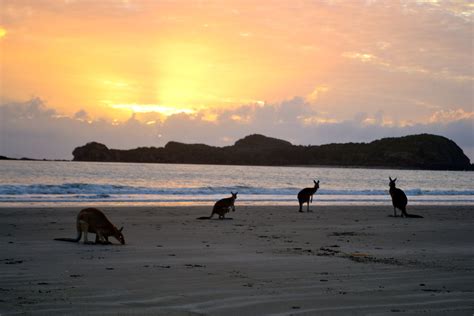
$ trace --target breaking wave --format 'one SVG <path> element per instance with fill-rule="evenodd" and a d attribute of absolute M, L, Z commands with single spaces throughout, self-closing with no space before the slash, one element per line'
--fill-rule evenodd
<path fill-rule="evenodd" d="M 241 186 L 229 187 L 225 186 L 215 187 L 204 186 L 200 187 L 177 187 L 160 188 L 105 184 L 69 183 L 59 184 L 6 185 L 0 185 L 0 202 L 77 202 L 81 201 L 112 202 L 155 202 L 166 201 L 170 202 L 177 201 L 212 201 L 219 197 L 226 196 L 232 191 L 239 191 L 239 200 L 244 201 L 293 201 L 301 188 L 292 187 L 270 188 L 261 188 L 249 186 Z M 356 190 L 334 189 L 320 189 L 317 193 L 318 199 L 325 201 L 365 201 L 365 202 L 386 200 L 388 196 L 388 190 Z M 465 201 L 473 201 L 474 190 L 424 190 L 415 188 L 404 190 L 408 197 L 419 197 L 422 200 L 433 200 L 438 201 L 443 199 Z"/>

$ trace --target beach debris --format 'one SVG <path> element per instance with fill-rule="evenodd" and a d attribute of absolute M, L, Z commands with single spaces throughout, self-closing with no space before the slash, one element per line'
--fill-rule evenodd
<path fill-rule="evenodd" d="M 172 267 L 169 265 L 155 265 L 153 267 L 157 268 L 161 268 L 168 269 Z"/>
<path fill-rule="evenodd" d="M 203 268 L 207 267 L 205 265 L 195 264 L 186 264 L 184 265 L 188 268 Z"/>
<path fill-rule="evenodd" d="M 72 275 L 68 275 L 72 278 L 78 278 L 84 276 L 80 274 L 70 274 Z"/>
<path fill-rule="evenodd" d="M 23 260 L 17 260 L 13 258 L 7 258 L 9 259 L 4 259 L 0 261 L 5 261 L 4 264 L 20 264 L 24 262 Z"/>
<path fill-rule="evenodd" d="M 317 252 L 317 256 L 333 256 L 339 253 L 340 253 L 340 251 L 324 247 L 320 247 L 319 251 Z"/>
<path fill-rule="evenodd" d="M 358 234 L 355 232 L 350 231 L 348 232 L 334 232 L 331 234 L 328 235 L 330 236 L 355 236 Z"/>

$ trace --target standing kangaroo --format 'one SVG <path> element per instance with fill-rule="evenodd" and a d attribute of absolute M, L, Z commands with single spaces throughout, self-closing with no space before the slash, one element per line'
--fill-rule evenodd
<path fill-rule="evenodd" d="M 319 188 L 319 179 L 317 182 L 313 179 L 314 185 L 314 187 L 306 188 L 302 189 L 297 195 L 299 203 L 299 212 L 303 212 L 302 207 L 304 203 L 307 203 L 307 212 L 310 212 L 309 207 L 309 203 L 311 202 L 312 204 L 313 196 Z"/>
<path fill-rule="evenodd" d="M 84 244 L 93 244 L 87 240 L 87 233 L 95 233 L 96 235 L 95 244 L 111 244 L 108 239 L 109 236 L 113 236 L 123 245 L 125 242 L 122 232 L 123 228 L 117 229 L 107 218 L 103 212 L 95 208 L 87 208 L 80 211 L 77 217 L 76 225 L 77 231 L 77 238 L 55 238 L 55 240 L 63 241 L 78 242 L 81 240 L 82 234 L 84 234 Z"/>
<path fill-rule="evenodd" d="M 234 204 L 237 197 L 238 192 L 235 193 L 231 192 L 231 197 L 226 198 L 218 200 L 215 204 L 212 211 L 211 215 L 208 217 L 200 217 L 196 219 L 211 219 L 215 213 L 219 215 L 219 219 L 225 219 L 225 214 L 229 212 L 230 209 L 235 212 L 235 208 Z"/>
<path fill-rule="evenodd" d="M 419 215 L 409 214 L 406 212 L 407 201 L 408 202 L 407 198 L 405 194 L 401 189 L 397 188 L 395 183 L 397 179 L 397 178 L 393 179 L 389 177 L 390 182 L 389 183 L 389 188 L 390 186 L 389 192 L 391 196 L 394 209 L 394 217 L 397 217 L 396 210 L 397 208 L 401 210 L 401 217 L 419 218 L 423 218 L 423 217 Z"/>

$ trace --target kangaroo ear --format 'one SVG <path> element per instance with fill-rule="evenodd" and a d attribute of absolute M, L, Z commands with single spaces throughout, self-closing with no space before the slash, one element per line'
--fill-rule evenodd
<path fill-rule="evenodd" d="M 397 181 L 397 178 L 396 178 L 392 180 L 394 181 L 393 182 Z"/>
<path fill-rule="evenodd" d="M 121 228 L 117 231 L 122 232 L 123 228 L 122 226 Z"/>
<path fill-rule="evenodd" d="M 391 177 L 389 175 L 389 180 L 392 181 L 393 181 Z"/>
<path fill-rule="evenodd" d="M 317 183 L 319 186 L 319 182 L 320 182 L 318 179 Z"/>
<path fill-rule="evenodd" d="M 237 192 L 234 194 L 237 195 L 239 193 Z"/>

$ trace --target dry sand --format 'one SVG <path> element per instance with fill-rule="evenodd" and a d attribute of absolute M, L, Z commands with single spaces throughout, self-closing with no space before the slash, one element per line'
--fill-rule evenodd
<path fill-rule="evenodd" d="M 107 216 L 118 226 L 125 226 L 126 245 L 91 245 L 54 241 L 54 237 L 75 237 L 75 217 L 80 208 L 58 208 L 0 209 L 0 315 L 20 314 L 125 315 L 327 315 L 339 314 L 366 315 L 394 314 L 453 315 L 472 315 L 474 311 L 474 210 L 469 206 L 425 206 L 411 207 L 410 212 L 426 216 L 422 219 L 393 218 L 391 206 L 313 206 L 314 212 L 299 214 L 296 206 L 241 206 L 237 205 L 237 212 L 229 214 L 234 220 L 195 220 L 199 216 L 208 215 L 211 207 L 104 207 Z"/>

